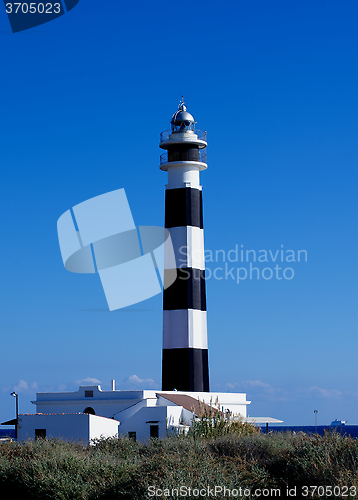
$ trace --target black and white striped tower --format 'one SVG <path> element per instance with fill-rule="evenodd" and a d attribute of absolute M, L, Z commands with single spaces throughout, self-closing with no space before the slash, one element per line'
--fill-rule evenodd
<path fill-rule="evenodd" d="M 160 148 L 167 151 L 161 155 L 160 169 L 168 172 L 168 182 L 166 186 L 165 207 L 165 227 L 169 230 L 174 249 L 176 265 L 166 260 L 165 269 L 166 274 L 175 265 L 177 272 L 177 278 L 171 286 L 164 290 L 163 303 L 163 350 L 162 373 L 162 390 L 174 391 L 209 392 L 209 384 L 205 275 L 202 197 L 202 187 L 200 186 L 199 173 L 207 168 L 206 159 L 206 133 L 196 130 L 194 118 L 187 110 L 182 99 L 177 112 L 173 116 L 171 122 L 171 130 L 161 133 Z"/>

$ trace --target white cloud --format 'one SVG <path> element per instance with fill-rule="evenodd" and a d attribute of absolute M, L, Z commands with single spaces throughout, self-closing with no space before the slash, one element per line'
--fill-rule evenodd
<path fill-rule="evenodd" d="M 101 383 L 98 379 L 89 377 L 88 377 L 86 378 L 85 378 L 78 380 L 74 382 L 75 384 L 80 385 L 83 383 L 90 383 L 94 385 L 101 384 Z"/>
<path fill-rule="evenodd" d="M 138 375 L 133 374 L 126 378 L 123 382 L 124 383 L 135 385 L 141 385 L 145 384 L 150 385 L 156 384 L 155 383 L 153 379 L 142 379 L 137 376 Z"/>
<path fill-rule="evenodd" d="M 231 389 L 233 389 L 237 387 L 255 387 L 268 388 L 272 387 L 268 384 L 258 380 L 246 380 L 248 381 L 244 381 L 237 383 L 227 383 L 226 386 Z"/>
<path fill-rule="evenodd" d="M 19 381 L 15 387 L 14 386 L 14 391 L 19 393 L 28 391 L 29 389 L 28 383 L 27 382 L 23 380 L 19 380 Z"/>
<path fill-rule="evenodd" d="M 316 386 L 312 386 L 311 388 L 310 386 L 309 392 L 317 393 L 320 396 L 326 398 L 336 398 L 341 396 L 342 395 L 341 391 L 339 391 L 335 389 L 324 389 Z"/>
<path fill-rule="evenodd" d="M 249 398 L 260 398 L 271 401 L 287 401 L 288 399 L 292 399 L 292 394 L 283 389 L 278 387 L 274 387 L 267 383 L 259 380 L 247 380 L 239 382 L 231 383 L 226 383 L 226 387 L 230 390 L 234 390 L 238 392 L 247 392 Z"/>
<path fill-rule="evenodd" d="M 323 388 L 316 386 L 298 388 L 290 386 L 282 387 L 276 387 L 259 380 L 245 380 L 247 381 L 235 382 L 230 382 L 226 383 L 226 390 L 233 392 L 247 392 L 247 398 L 255 401 L 259 399 L 267 401 L 279 401 L 283 402 L 312 399 L 312 397 L 326 399 L 339 400 L 346 394 L 339 390 L 330 388 Z M 353 395 L 358 396 L 358 393 L 349 393 Z"/>
<path fill-rule="evenodd" d="M 252 387 L 258 387 L 267 388 L 271 387 L 270 385 L 261 381 L 257 380 L 248 380 L 244 382 L 243 381 L 242 385 Z"/>
<path fill-rule="evenodd" d="M 10 391 L 10 390 L 20 394 L 21 393 L 31 393 L 38 390 L 38 386 L 36 382 L 29 383 L 24 380 L 20 379 L 16 385 L 14 386 L 2 387 L 2 391 L 5 392 Z"/>

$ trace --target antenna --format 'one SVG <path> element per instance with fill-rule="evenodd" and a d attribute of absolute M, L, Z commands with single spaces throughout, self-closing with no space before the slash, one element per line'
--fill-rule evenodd
<path fill-rule="evenodd" d="M 183 109 L 185 103 L 183 94 L 182 96 L 178 107 L 178 109 Z"/>

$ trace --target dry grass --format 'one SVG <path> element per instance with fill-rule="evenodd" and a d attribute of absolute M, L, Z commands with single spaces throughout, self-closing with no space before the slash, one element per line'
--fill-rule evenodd
<path fill-rule="evenodd" d="M 93 446 L 84 447 L 78 444 L 49 440 L 23 443 L 1 443 L 0 448 L 0 491 L 2 500 L 15 499 L 87 499 L 125 499 L 142 500 L 148 497 L 148 487 L 165 488 L 177 488 L 183 485 L 202 489 L 208 486 L 223 485 L 231 489 L 240 487 L 255 488 L 280 488 L 283 493 L 287 486 L 299 488 L 303 485 L 343 486 L 358 485 L 358 441 L 335 433 L 329 433 L 324 436 L 286 433 L 261 434 L 247 427 L 234 426 L 231 433 L 218 426 L 218 432 L 207 435 L 200 422 L 189 436 L 170 437 L 161 441 L 153 440 L 146 444 L 139 444 L 125 438 L 100 440 Z M 164 496 L 155 498 L 169 498 Z"/>

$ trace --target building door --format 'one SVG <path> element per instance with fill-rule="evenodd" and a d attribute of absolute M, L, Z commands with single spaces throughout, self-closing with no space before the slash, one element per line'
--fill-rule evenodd
<path fill-rule="evenodd" d="M 40 439 L 45 439 L 46 437 L 46 429 L 35 429 L 35 440 Z"/>
<path fill-rule="evenodd" d="M 150 425 L 150 438 L 159 438 L 159 425 Z"/>
<path fill-rule="evenodd" d="M 83 412 L 84 413 L 95 415 L 95 410 L 91 407 L 86 407 Z"/>

